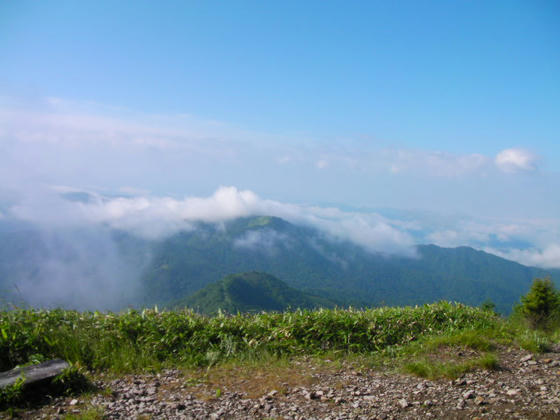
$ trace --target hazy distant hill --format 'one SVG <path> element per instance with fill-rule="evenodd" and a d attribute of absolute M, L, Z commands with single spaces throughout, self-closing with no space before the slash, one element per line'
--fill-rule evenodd
<path fill-rule="evenodd" d="M 198 312 L 206 314 L 215 314 L 220 309 L 229 313 L 243 312 L 276 311 L 282 311 L 290 308 L 294 309 L 301 308 L 334 307 L 335 303 L 326 299 L 310 295 L 295 289 L 270 274 L 256 272 L 250 272 L 229 275 L 217 282 L 211 284 L 187 298 L 177 302 L 176 306 L 185 306 L 194 309 Z"/>

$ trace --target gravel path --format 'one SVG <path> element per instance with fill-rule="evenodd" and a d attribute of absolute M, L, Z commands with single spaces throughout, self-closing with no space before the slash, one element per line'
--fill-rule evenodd
<path fill-rule="evenodd" d="M 412 376 L 372 371 L 319 367 L 308 362 L 299 362 L 274 380 L 261 377 L 259 373 L 237 377 L 233 369 L 230 377 L 213 378 L 212 383 L 200 382 L 178 370 L 168 370 L 152 375 L 128 375 L 117 379 L 96 381 L 104 391 L 84 399 L 60 398 L 40 409 L 21 413 L 21 418 L 63 418 L 67 414 L 78 414 L 97 406 L 108 419 L 372 419 L 416 419 L 421 418 L 444 419 L 560 419 L 560 353 L 556 352 L 534 356 L 522 351 L 505 349 L 499 354 L 500 368 L 495 371 L 478 371 L 467 374 L 455 381 L 445 380 L 430 381 Z"/>

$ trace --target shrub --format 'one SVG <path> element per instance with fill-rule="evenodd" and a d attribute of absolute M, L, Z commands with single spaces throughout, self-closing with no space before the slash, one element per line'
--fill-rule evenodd
<path fill-rule="evenodd" d="M 490 299 L 486 299 L 480 306 L 480 307 L 482 310 L 494 313 L 496 313 L 496 304 Z"/>
<path fill-rule="evenodd" d="M 521 304 L 518 309 L 529 323 L 532 328 L 539 329 L 545 329 L 551 326 L 554 322 L 558 320 L 558 316 L 560 312 L 560 294 L 555 288 L 551 280 L 549 278 L 545 279 L 535 279 L 527 295 L 521 297 Z"/>
<path fill-rule="evenodd" d="M 0 389 L 0 410 L 2 410 L 16 404 L 21 402 L 23 394 L 23 385 L 25 381 L 24 377 L 20 377 L 13 385 L 9 385 Z"/>

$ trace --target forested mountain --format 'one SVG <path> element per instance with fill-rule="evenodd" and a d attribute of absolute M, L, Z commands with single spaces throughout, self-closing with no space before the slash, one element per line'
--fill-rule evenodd
<path fill-rule="evenodd" d="M 372 253 L 353 243 L 333 238 L 313 228 L 292 224 L 276 217 L 248 217 L 220 224 L 199 223 L 190 229 L 159 240 L 140 239 L 130 233 L 108 229 L 41 231 L 29 226 L 0 227 L 0 301 L 20 301 L 33 305 L 60 306 L 93 309 L 118 309 L 128 306 L 160 305 L 171 306 L 200 290 L 230 274 L 256 271 L 270 274 L 295 289 L 340 305 L 364 306 L 420 304 L 445 299 L 477 305 L 488 299 L 495 302 L 498 310 L 507 313 L 527 290 L 535 277 L 544 277 L 550 274 L 553 280 L 560 280 L 560 271 L 531 268 L 469 247 L 443 248 L 433 245 L 419 245 L 415 258 Z"/>
<path fill-rule="evenodd" d="M 442 299 L 455 300 L 476 305 L 487 299 L 494 301 L 498 309 L 505 312 L 527 291 L 533 278 L 551 274 L 558 278 L 558 273 L 527 267 L 469 247 L 443 248 L 432 245 L 419 245 L 417 258 L 398 257 L 371 253 L 350 242 L 334 240 L 313 229 L 294 225 L 274 217 L 241 218 L 221 226 L 205 224 L 192 231 L 180 233 L 157 244 L 154 249 L 151 268 L 144 274 L 143 281 L 150 297 L 146 303 L 171 301 L 178 296 L 187 296 L 230 273 L 252 271 L 267 272 L 286 282 L 290 286 L 317 295 L 355 305 L 396 305 L 424 303 Z"/>
<path fill-rule="evenodd" d="M 220 309 L 228 313 L 270 311 L 281 311 L 291 308 L 309 309 L 321 307 L 335 307 L 335 303 L 324 298 L 313 296 L 295 289 L 278 279 L 266 273 L 249 272 L 229 275 L 217 282 L 211 284 L 187 298 L 176 303 L 177 307 L 188 307 L 204 314 L 216 314 Z"/>

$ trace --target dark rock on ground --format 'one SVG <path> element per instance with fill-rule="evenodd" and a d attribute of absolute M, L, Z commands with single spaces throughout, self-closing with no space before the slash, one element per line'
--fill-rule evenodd
<path fill-rule="evenodd" d="M 0 388 L 1 388 L 15 384 L 20 377 L 24 378 L 26 384 L 30 384 L 55 377 L 64 371 L 69 365 L 66 361 L 59 359 L 53 359 L 39 364 L 13 369 L 9 371 L 0 373 Z"/>

